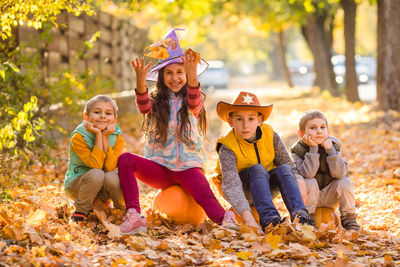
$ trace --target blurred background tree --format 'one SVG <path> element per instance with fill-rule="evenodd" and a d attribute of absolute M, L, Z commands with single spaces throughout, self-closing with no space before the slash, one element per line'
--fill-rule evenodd
<path fill-rule="evenodd" d="M 378 36 L 377 41 L 378 45 L 377 60 L 378 64 L 377 75 L 377 97 L 380 107 L 385 110 L 391 109 L 400 110 L 400 47 L 400 15 L 400 1 L 379 0 L 377 1 L 378 9 Z"/>
<path fill-rule="evenodd" d="M 372 74 L 368 79 L 378 77 L 377 91 L 380 108 L 399 110 L 398 83 L 396 73 L 399 57 L 396 52 L 398 31 L 397 18 L 392 11 L 397 9 L 397 2 L 392 0 L 379 1 L 345 0 L 332 0 L 316 1 L 312 0 L 264 1 L 259 0 L 245 1 L 230 0 L 202 1 L 183 0 L 177 1 L 143 1 L 116 2 L 124 5 L 137 15 L 141 25 L 150 28 L 150 39 L 157 40 L 169 28 L 178 26 L 187 28 L 192 38 L 184 38 L 187 44 L 196 46 L 204 56 L 215 55 L 233 65 L 243 65 L 243 60 L 250 61 L 256 58 L 268 63 L 273 61 L 273 55 L 281 54 L 280 63 L 285 56 L 295 54 L 300 59 L 305 54 L 312 55 L 313 61 L 314 83 L 321 91 L 326 90 L 335 97 L 344 92 L 349 101 L 359 101 L 357 86 L 360 82 L 357 58 L 361 56 L 376 57 L 378 61 L 376 74 Z M 337 73 L 332 65 L 333 55 L 345 54 L 343 80 L 338 79 Z M 298 34 L 293 34 L 299 28 L 310 51 L 298 50 L 293 53 L 293 49 L 298 46 Z M 271 33 L 275 31 L 280 37 L 280 49 L 274 50 L 276 40 Z M 385 32 L 397 33 L 390 35 L 390 41 L 386 41 Z M 283 30 L 293 35 L 282 37 Z M 281 64 L 281 73 L 285 73 L 285 64 Z M 275 61 L 272 69 L 276 70 L 279 61 Z M 338 81 L 345 87 L 338 91 Z M 296 36 L 296 40 L 292 40 L 291 36 Z M 291 40 L 285 45 L 284 40 Z M 290 80 L 284 75 L 289 84 Z M 235 58 L 242 58 L 241 62 Z M 221 32 L 219 26 L 224 28 Z M 390 57 L 386 52 L 390 51 Z M 384 66 L 390 69 L 384 70 Z"/>
<path fill-rule="evenodd" d="M 382 109 L 400 110 L 399 39 L 399 1 L 387 0 L 252 0 L 248 1 L 230 0 L 146 0 L 109 1 L 93 0 L 44 1 L 0 0 L 1 19 L 0 24 L 1 39 L 0 44 L 0 148 L 3 156 L 19 154 L 27 156 L 28 151 L 34 151 L 42 139 L 44 131 L 54 129 L 58 120 L 50 114 L 51 107 L 61 103 L 71 116 L 80 112 L 79 102 L 99 92 L 106 93 L 110 91 L 112 81 L 104 80 L 95 72 L 87 68 L 82 70 L 73 67 L 51 74 L 43 74 L 42 49 L 30 55 L 21 52 L 25 49 L 18 43 L 16 29 L 19 24 L 35 28 L 40 35 L 39 42 L 52 43 L 51 34 L 62 11 L 77 15 L 84 13 L 91 15 L 98 9 L 111 14 L 117 18 L 134 19 L 134 26 L 147 32 L 149 41 L 143 41 L 146 45 L 159 39 L 171 28 L 186 28 L 185 32 L 180 33 L 181 46 L 195 48 L 207 60 L 222 60 L 232 75 L 262 75 L 266 77 L 265 82 L 284 78 L 289 86 L 293 85 L 296 74 L 301 81 L 307 77 L 297 73 L 299 68 L 303 68 L 317 89 L 328 91 L 333 96 L 344 94 L 349 101 L 358 101 L 359 74 L 357 68 L 357 57 L 377 58 L 377 99 Z M 336 56 L 343 57 L 344 81 L 340 80 L 333 60 Z M 81 44 L 81 55 L 89 51 L 99 36 L 95 35 Z"/>

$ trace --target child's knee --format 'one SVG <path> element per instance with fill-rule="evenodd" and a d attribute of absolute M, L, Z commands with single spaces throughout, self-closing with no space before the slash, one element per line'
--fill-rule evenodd
<path fill-rule="evenodd" d="M 354 183 L 348 177 L 344 177 L 344 178 L 336 180 L 337 186 L 337 190 L 341 192 L 353 192 L 354 190 Z"/>
<path fill-rule="evenodd" d="M 307 192 L 319 192 L 319 186 L 317 180 L 314 178 L 306 178 L 302 181 L 304 181 L 306 188 Z"/>
<path fill-rule="evenodd" d="M 262 175 L 268 175 L 268 172 L 263 165 L 259 164 L 255 164 L 249 168 L 249 173 L 251 177 L 257 177 L 261 174 Z"/>
<path fill-rule="evenodd" d="M 118 166 L 124 165 L 128 164 L 127 165 L 131 164 L 132 158 L 133 155 L 130 153 L 129 152 L 121 154 L 118 158 Z"/>
<path fill-rule="evenodd" d="M 84 179 L 85 183 L 89 183 L 95 185 L 103 185 L 105 176 L 105 174 L 103 170 L 92 168 L 94 169 L 91 169 L 87 172 L 86 172 L 82 178 Z"/>
<path fill-rule="evenodd" d="M 116 172 L 112 171 L 113 172 L 109 172 L 105 173 L 104 186 L 106 188 L 112 190 L 120 190 L 120 183 L 118 174 Z"/>
<path fill-rule="evenodd" d="M 292 173 L 292 168 L 287 164 L 281 164 L 283 165 L 278 165 L 275 169 L 276 171 L 281 172 L 288 173 Z"/>
<path fill-rule="evenodd" d="M 286 164 L 283 164 L 276 167 L 276 168 L 272 170 L 278 177 L 279 180 L 284 179 L 289 179 L 295 181 L 296 179 L 296 178 L 293 172 L 291 167 L 290 166 Z"/>

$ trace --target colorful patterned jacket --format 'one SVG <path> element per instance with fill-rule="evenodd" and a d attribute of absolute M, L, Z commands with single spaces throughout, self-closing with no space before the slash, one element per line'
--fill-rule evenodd
<path fill-rule="evenodd" d="M 197 167 L 202 168 L 206 159 L 206 155 L 203 143 L 203 139 L 197 127 L 197 121 L 198 115 L 203 106 L 203 101 L 201 97 L 201 93 L 200 86 L 192 88 L 190 87 L 187 88 L 189 118 L 191 126 L 190 133 L 190 137 L 194 144 L 187 144 L 178 138 L 177 132 L 179 127 L 178 116 L 178 112 L 182 106 L 183 100 L 181 96 L 177 96 L 172 92 L 170 92 L 169 102 L 170 108 L 170 113 L 168 127 L 168 132 L 165 146 L 158 140 L 153 137 L 146 141 L 144 149 L 144 156 L 153 161 L 174 171 L 180 171 Z M 152 112 L 152 103 L 149 98 L 148 90 L 143 94 L 136 93 L 136 101 L 140 112 L 144 114 Z"/>

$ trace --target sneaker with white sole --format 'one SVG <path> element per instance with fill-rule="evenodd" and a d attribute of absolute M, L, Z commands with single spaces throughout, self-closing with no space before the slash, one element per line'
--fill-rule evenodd
<path fill-rule="evenodd" d="M 131 208 L 127 210 L 126 214 L 123 219 L 124 220 L 120 225 L 119 227 L 122 235 L 125 235 L 134 234 L 141 231 L 142 232 L 147 232 L 147 229 L 145 217 L 140 215 L 134 208 Z"/>

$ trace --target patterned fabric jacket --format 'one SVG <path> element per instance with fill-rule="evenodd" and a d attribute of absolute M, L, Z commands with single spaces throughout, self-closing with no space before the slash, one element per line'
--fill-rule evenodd
<path fill-rule="evenodd" d="M 168 126 L 168 132 L 165 146 L 158 140 L 154 137 L 152 137 L 146 141 L 144 149 L 144 156 L 153 161 L 174 171 L 180 171 L 197 167 L 202 168 L 206 159 L 206 155 L 203 143 L 203 139 L 197 127 L 197 118 L 198 112 L 202 107 L 202 103 L 200 97 L 200 87 L 192 88 L 188 87 L 189 119 L 191 127 L 190 130 L 190 138 L 195 144 L 187 144 L 178 138 L 177 134 L 179 125 L 178 116 L 178 112 L 182 106 L 183 100 L 181 96 L 177 96 L 171 91 L 169 98 L 170 112 Z M 144 94 L 140 94 L 136 93 L 139 110 L 143 113 L 151 112 L 151 102 L 149 102 L 148 91 Z M 196 101 L 198 105 L 192 106 L 191 104 Z"/>

